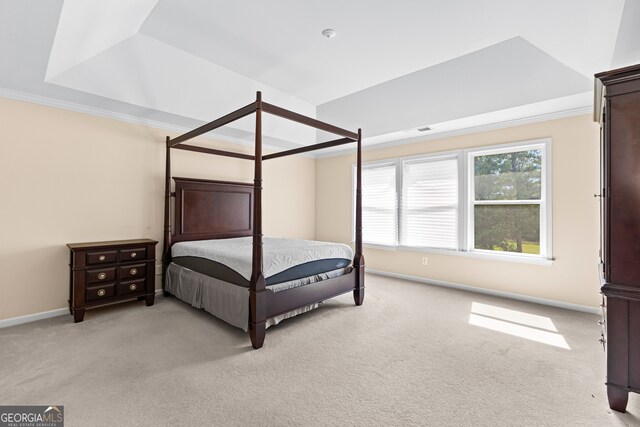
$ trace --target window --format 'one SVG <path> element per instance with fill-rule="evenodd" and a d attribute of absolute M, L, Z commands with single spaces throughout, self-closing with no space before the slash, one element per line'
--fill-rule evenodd
<path fill-rule="evenodd" d="M 431 247 L 435 248 L 458 249 L 458 155 L 447 158 L 428 158 L 403 162 L 401 218 L 401 244 L 406 246 Z"/>
<path fill-rule="evenodd" d="M 468 249 L 476 251 L 496 251 L 508 253 L 524 254 L 547 257 L 546 218 L 547 211 L 545 154 L 546 148 L 544 143 L 475 150 L 468 153 L 469 188 L 468 195 L 470 209 L 468 213 L 469 231 L 468 237 L 469 243 Z"/>
<path fill-rule="evenodd" d="M 362 205 L 363 239 L 364 243 L 384 245 L 396 245 L 397 239 L 396 165 L 395 163 L 362 167 Z"/>
<path fill-rule="evenodd" d="M 525 142 L 388 160 L 363 165 L 363 243 L 422 250 L 444 250 L 482 254 L 510 255 L 512 259 L 551 258 L 550 160 L 550 139 Z"/>

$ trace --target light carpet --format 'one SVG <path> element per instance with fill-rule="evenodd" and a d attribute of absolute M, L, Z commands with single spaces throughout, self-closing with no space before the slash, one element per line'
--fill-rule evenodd
<path fill-rule="evenodd" d="M 640 397 L 631 394 L 627 414 L 612 412 L 607 405 L 605 381 L 605 357 L 599 339 L 598 316 L 368 274 L 364 306 L 355 307 L 350 294 L 325 302 L 319 309 L 285 321 L 267 331 L 264 349 L 252 350 L 247 334 L 173 298 L 157 298 L 153 308 L 139 301 L 86 312 L 83 323 L 74 324 L 70 315 L 0 330 L 0 404 L 65 405 L 66 426 L 316 426 L 413 426 L 475 426 L 482 425 L 569 426 L 640 425 Z M 532 340 L 555 340 L 554 345 Z M 506 327 L 509 333 L 493 330 Z"/>

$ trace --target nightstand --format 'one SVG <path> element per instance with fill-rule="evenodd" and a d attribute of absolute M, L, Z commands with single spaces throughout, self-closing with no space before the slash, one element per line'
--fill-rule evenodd
<path fill-rule="evenodd" d="M 155 294 L 155 247 L 158 242 L 150 239 L 126 240 L 67 244 L 70 251 L 70 279 L 69 308 L 74 317 L 74 323 L 83 321 L 85 310 L 109 304 L 136 299 L 145 299 L 147 307 L 153 305 Z"/>

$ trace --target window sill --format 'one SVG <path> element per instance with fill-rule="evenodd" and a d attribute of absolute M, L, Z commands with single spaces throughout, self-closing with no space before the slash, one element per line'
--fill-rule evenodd
<path fill-rule="evenodd" d="M 370 249 L 398 252 L 398 251 L 409 252 L 432 253 L 453 256 L 481 259 L 485 259 L 495 261 L 509 262 L 527 264 L 546 266 L 553 266 L 554 259 L 546 259 L 535 257 L 513 255 L 494 253 L 473 252 L 465 251 L 431 248 L 425 247 L 395 246 L 368 244 L 364 243 L 363 247 Z"/>

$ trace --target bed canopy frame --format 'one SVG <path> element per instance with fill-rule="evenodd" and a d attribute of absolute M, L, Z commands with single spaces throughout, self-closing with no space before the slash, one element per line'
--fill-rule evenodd
<path fill-rule="evenodd" d="M 355 133 L 262 101 L 259 90 L 255 101 L 237 110 L 175 138 L 166 137 L 166 164 L 164 218 L 163 277 L 163 288 L 165 295 L 169 295 L 165 288 L 166 270 L 171 260 L 171 245 L 178 241 L 197 240 L 205 238 L 202 234 L 192 236 L 181 233 L 180 226 L 184 220 L 184 213 L 179 199 L 187 187 L 196 191 L 207 185 L 219 186 L 243 186 L 251 195 L 249 219 L 250 225 L 242 235 L 252 236 L 252 272 L 249 289 L 249 334 L 254 348 L 261 348 L 264 342 L 267 319 L 303 306 L 322 301 L 353 290 L 355 305 L 362 305 L 364 298 L 364 258 L 362 252 L 362 184 L 361 149 L 362 137 L 361 128 Z M 266 287 L 263 271 L 262 196 L 262 162 L 267 160 L 353 143 L 357 144 L 355 223 L 355 252 L 351 272 L 342 276 L 326 280 L 310 285 L 279 292 L 271 292 Z M 254 184 L 176 178 L 176 192 L 171 191 L 171 148 L 254 161 Z M 262 113 L 267 113 L 337 135 L 342 138 L 279 152 L 263 155 L 262 144 Z M 184 142 L 254 113 L 255 117 L 255 151 L 253 155 L 183 144 Z M 172 233 L 171 220 L 171 198 L 176 199 L 175 208 L 176 233 Z M 217 233 L 208 238 L 235 237 L 239 234 Z"/>

